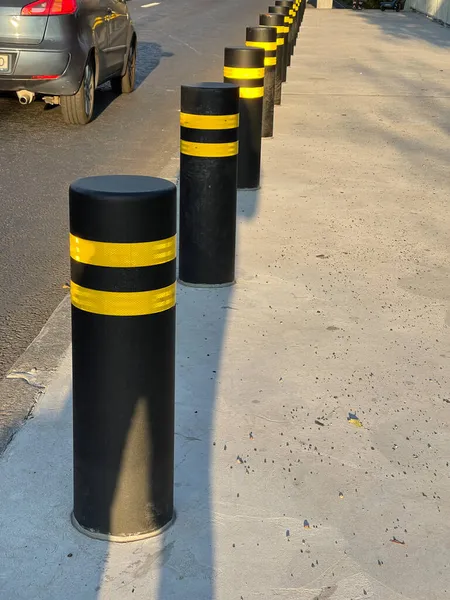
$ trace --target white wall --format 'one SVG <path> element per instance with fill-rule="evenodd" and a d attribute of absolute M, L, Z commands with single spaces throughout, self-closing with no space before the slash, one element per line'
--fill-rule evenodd
<path fill-rule="evenodd" d="M 411 8 L 425 14 L 449 25 L 450 25 L 450 0 L 408 0 L 407 7 Z"/>

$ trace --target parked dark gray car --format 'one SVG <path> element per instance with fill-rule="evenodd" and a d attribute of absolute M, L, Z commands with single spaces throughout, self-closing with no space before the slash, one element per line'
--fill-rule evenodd
<path fill-rule="evenodd" d="M 96 87 L 109 80 L 114 91 L 121 93 L 129 93 L 134 90 L 136 63 L 136 36 L 125 0 L 38 0 L 31 3 L 27 0 L 0 0 L 0 91 L 16 92 L 21 104 L 30 104 L 38 94 L 49 104 L 60 104 L 65 121 L 74 124 L 86 124 L 93 118 L 94 92 Z"/>

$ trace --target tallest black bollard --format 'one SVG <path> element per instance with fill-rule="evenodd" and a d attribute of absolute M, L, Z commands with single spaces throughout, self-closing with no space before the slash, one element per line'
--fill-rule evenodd
<path fill-rule="evenodd" d="M 148 177 L 126 176 L 105 176 L 78 180 L 70 186 L 70 233 L 73 368 L 74 496 L 73 523 L 78 530 L 94 538 L 116 541 L 131 541 L 151 536 L 162 531 L 173 519 L 174 398 L 175 320 L 176 187 L 168 181 Z"/>

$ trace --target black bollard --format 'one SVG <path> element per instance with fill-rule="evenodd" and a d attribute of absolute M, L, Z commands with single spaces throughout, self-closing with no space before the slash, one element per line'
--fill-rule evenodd
<path fill-rule="evenodd" d="M 296 40 L 298 31 L 297 27 L 298 15 L 298 0 L 294 0 L 293 7 L 293 27 L 292 48 L 292 55 L 294 54 L 294 50 L 296 45 Z"/>
<path fill-rule="evenodd" d="M 273 138 L 275 85 L 276 71 L 277 32 L 275 27 L 258 26 L 260 27 L 247 27 L 246 32 L 246 46 L 251 47 L 262 48 L 265 52 L 264 67 L 265 65 L 264 82 L 263 112 L 262 115 L 262 138 Z"/>
<path fill-rule="evenodd" d="M 259 48 L 239 47 L 227 47 L 224 54 L 224 82 L 233 83 L 239 86 L 240 104 L 238 175 L 238 189 L 258 189 L 260 184 L 261 142 L 263 97 L 264 93 L 264 65 L 265 51 Z"/>
<path fill-rule="evenodd" d="M 269 14 L 274 14 L 283 15 L 284 19 L 285 42 L 283 46 L 283 63 L 282 78 L 282 82 L 286 82 L 287 78 L 287 72 L 289 52 L 289 34 L 290 30 L 289 23 L 290 25 L 289 9 L 284 7 L 276 6 L 269 6 L 268 10 Z"/>
<path fill-rule="evenodd" d="M 101 176 L 81 179 L 69 186 L 73 373 L 74 500 L 72 522 L 79 531 L 93 538 L 124 542 L 150 537 L 162 532 L 173 520 L 175 339 L 176 225 L 176 187 L 166 180 L 139 176 Z"/>
<path fill-rule="evenodd" d="M 225 286 L 235 282 L 235 258 L 238 142 L 239 110 L 239 88 L 235 85 L 224 83 L 201 83 L 196 85 L 182 85 L 181 90 L 181 111 L 180 202 L 180 241 L 179 276 L 180 282 L 194 286 Z"/>
<path fill-rule="evenodd" d="M 304 17 L 304 15 L 306 7 L 306 1 L 308 0 L 301 0 L 300 11 L 300 15 L 299 26 L 301 27 Z"/>
<path fill-rule="evenodd" d="M 297 41 L 300 25 L 300 15 L 301 1 L 299 0 L 295 0 L 294 10 L 295 14 L 295 18 L 294 22 L 295 28 L 294 45 L 294 49 L 297 43 Z"/>
<path fill-rule="evenodd" d="M 294 19 L 295 14 L 294 11 L 294 0 L 275 0 L 275 5 L 284 7 L 289 9 L 289 24 L 288 45 L 289 49 L 288 54 L 288 66 L 292 65 L 291 64 L 291 57 L 293 53 L 294 43 L 294 35 L 295 30 Z"/>
<path fill-rule="evenodd" d="M 260 25 L 275 27 L 277 32 L 276 70 L 275 77 L 275 82 L 274 105 L 281 105 L 282 91 L 283 67 L 284 48 L 285 38 L 284 17 L 283 15 L 269 14 L 261 14 L 259 19 Z"/>

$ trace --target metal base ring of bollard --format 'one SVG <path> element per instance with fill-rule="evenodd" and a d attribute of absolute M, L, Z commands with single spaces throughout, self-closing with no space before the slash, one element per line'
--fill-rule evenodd
<path fill-rule="evenodd" d="M 187 287 L 204 289 L 217 288 L 224 288 L 234 286 L 236 282 L 235 280 L 226 283 L 216 284 L 210 284 L 192 283 L 184 281 L 180 278 L 178 281 L 180 285 Z"/>
<path fill-rule="evenodd" d="M 176 519 L 176 513 L 174 510 L 172 519 L 158 530 L 146 533 L 134 535 L 127 535 L 123 536 L 106 534 L 99 533 L 85 528 L 80 525 L 76 519 L 73 512 L 71 514 L 71 523 L 76 530 L 82 534 L 93 539 L 102 541 L 118 543 L 127 543 L 134 542 L 156 537 L 166 532 L 174 523 Z"/>

